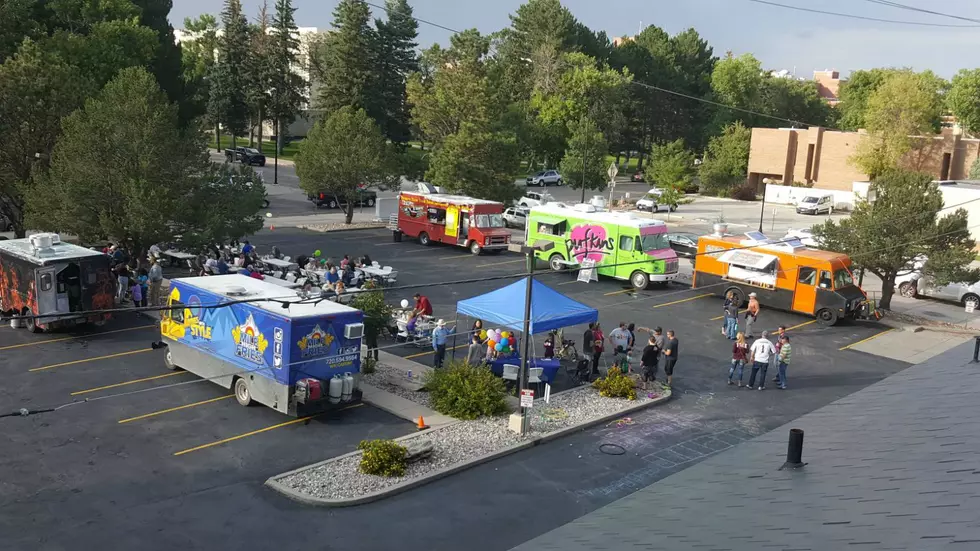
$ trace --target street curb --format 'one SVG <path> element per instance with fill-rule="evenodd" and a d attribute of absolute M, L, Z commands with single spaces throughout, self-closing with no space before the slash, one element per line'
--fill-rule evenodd
<path fill-rule="evenodd" d="M 368 494 L 354 498 L 336 500 L 313 497 L 282 484 L 279 480 L 288 476 L 347 458 L 362 453 L 358 451 L 352 452 L 271 477 L 265 482 L 266 486 L 292 500 L 308 505 L 320 507 L 348 507 L 366 504 L 399 494 L 414 488 L 419 487 L 471 468 L 562 437 L 668 401 L 673 397 L 671 393 L 645 403 L 552 432 L 470 460 L 452 465 L 424 476 L 414 479 Z M 426 433 L 422 432 L 394 439 L 400 441 L 417 437 Z"/>
<path fill-rule="evenodd" d="M 312 223 L 304 225 L 298 225 L 294 228 L 321 233 L 353 232 L 360 231 L 377 230 L 387 228 L 384 224 L 379 222 L 377 226 L 371 226 L 351 228 L 345 228 L 326 230 L 319 230 L 308 227 L 311 225 L 316 225 L 316 223 Z M 265 229 L 264 225 L 263 229 Z"/>

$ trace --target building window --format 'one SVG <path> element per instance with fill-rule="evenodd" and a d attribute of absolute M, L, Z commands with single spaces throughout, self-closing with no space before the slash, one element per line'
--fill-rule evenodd
<path fill-rule="evenodd" d="M 940 173 L 940 180 L 948 180 L 950 171 L 951 159 L 951 153 L 944 153 L 942 157 Z"/>

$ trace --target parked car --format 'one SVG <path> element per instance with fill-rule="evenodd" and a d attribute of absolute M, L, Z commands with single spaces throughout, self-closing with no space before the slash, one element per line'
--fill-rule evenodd
<path fill-rule="evenodd" d="M 504 211 L 503 216 L 504 222 L 506 227 L 519 228 L 525 228 L 527 218 L 528 210 L 520 207 L 509 207 Z"/>
<path fill-rule="evenodd" d="M 645 175 L 643 171 L 636 171 L 631 175 L 630 180 L 632 182 L 636 182 L 641 183 L 645 182 Z"/>
<path fill-rule="evenodd" d="M 834 195 L 807 195 L 797 204 L 796 211 L 799 214 L 811 214 L 815 215 L 824 214 L 832 214 L 833 210 L 834 199 Z"/>
<path fill-rule="evenodd" d="M 697 234 L 683 232 L 669 233 L 665 236 L 670 247 L 679 257 L 694 258 L 697 252 L 698 242 L 699 237 Z"/>
<path fill-rule="evenodd" d="M 347 206 L 347 197 L 325 192 L 307 196 L 313 202 L 317 208 L 324 206 L 331 209 L 339 208 Z M 377 193 L 370 190 L 359 190 L 355 206 L 362 206 L 373 207 L 377 200 Z"/>
<path fill-rule="evenodd" d="M 228 162 L 240 162 L 252 166 L 265 166 L 266 162 L 266 157 L 257 149 L 245 147 L 237 147 L 237 148 L 225 150 L 225 155 Z"/>
<path fill-rule="evenodd" d="M 914 272 L 897 286 L 898 293 L 907 298 L 918 298 L 925 297 L 953 301 L 980 311 L 980 282 L 969 283 L 963 282 L 951 283 L 944 285 L 939 285 L 929 276 Z"/>
<path fill-rule="evenodd" d="M 542 205 L 553 201 L 553 197 L 545 192 L 528 192 L 520 199 L 517 206 L 522 207 L 529 208 Z"/>
<path fill-rule="evenodd" d="M 783 241 L 793 239 L 799 239 L 803 245 L 807 247 L 817 249 L 821 248 L 821 245 L 819 241 L 813 234 L 811 230 L 807 229 L 799 229 L 797 230 L 791 229 L 779 240 Z"/>
<path fill-rule="evenodd" d="M 661 205 L 659 201 L 664 191 L 658 188 L 651 188 L 642 198 L 637 201 L 636 206 L 637 210 L 647 210 L 651 212 L 658 212 Z M 677 206 L 676 204 L 672 205 L 664 205 L 670 213 L 676 210 Z"/>
<path fill-rule="evenodd" d="M 542 186 L 555 185 L 560 186 L 564 183 L 561 176 L 556 170 L 545 170 L 547 171 L 542 171 L 532 176 L 527 177 L 526 182 L 527 186 Z"/>

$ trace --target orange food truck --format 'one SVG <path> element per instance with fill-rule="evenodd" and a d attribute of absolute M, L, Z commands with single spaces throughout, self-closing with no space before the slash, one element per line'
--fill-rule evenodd
<path fill-rule="evenodd" d="M 750 292 L 755 292 L 761 304 L 766 307 L 812 315 L 822 324 L 834 325 L 841 319 L 880 319 L 881 315 L 862 289 L 855 285 L 850 269 L 851 261 L 846 254 L 806 248 L 799 240 L 771 241 L 759 232 L 750 232 L 743 238 L 728 235 L 701 236 L 698 242 L 698 254 L 694 272 L 693 288 L 704 288 L 721 297 L 733 291 L 736 304 L 743 305 Z"/>
<path fill-rule="evenodd" d="M 502 215 L 504 208 L 503 203 L 463 196 L 401 192 L 399 196 L 397 219 L 394 215 L 389 225 L 395 241 L 401 241 L 403 235 L 418 239 L 419 243 L 427 246 L 434 242 L 450 244 L 469 248 L 474 255 L 484 252 L 497 253 L 508 248 L 511 233 L 506 229 Z"/>

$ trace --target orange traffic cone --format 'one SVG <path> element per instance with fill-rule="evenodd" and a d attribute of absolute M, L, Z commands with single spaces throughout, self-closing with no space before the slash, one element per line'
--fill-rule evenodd
<path fill-rule="evenodd" d="M 429 426 L 425 424 L 423 416 L 420 415 L 417 425 L 417 430 L 420 431 L 425 430 L 429 428 Z"/>
<path fill-rule="evenodd" d="M 274 231 L 275 230 L 275 226 L 274 225 L 270 225 L 270 231 Z"/>

